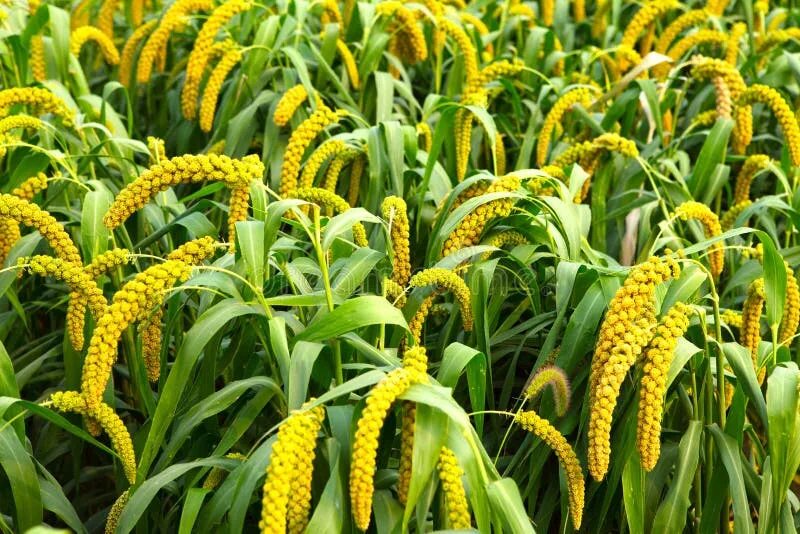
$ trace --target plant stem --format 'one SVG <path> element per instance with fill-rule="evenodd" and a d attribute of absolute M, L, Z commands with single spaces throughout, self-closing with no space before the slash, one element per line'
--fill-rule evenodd
<path fill-rule="evenodd" d="M 320 209 L 318 205 L 313 205 L 314 235 L 314 245 L 321 271 L 321 276 L 323 281 L 328 309 L 329 313 L 334 310 L 334 301 L 329 276 L 326 254 L 322 247 L 321 239 L 320 216 Z M 331 340 L 334 357 L 334 368 L 336 384 L 339 385 L 344 383 L 342 365 L 341 348 L 337 340 Z"/>

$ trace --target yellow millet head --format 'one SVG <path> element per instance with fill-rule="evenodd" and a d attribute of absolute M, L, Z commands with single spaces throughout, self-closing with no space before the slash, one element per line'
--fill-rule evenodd
<path fill-rule="evenodd" d="M 57 256 L 66 262 L 78 265 L 83 265 L 80 255 L 69 235 L 64 230 L 59 222 L 54 219 L 49 213 L 43 210 L 36 205 L 14 195 L 6 194 L 0 194 L 0 218 L 6 218 L 15 221 L 20 224 L 36 229 L 47 241 Z"/>
<path fill-rule="evenodd" d="M 659 36 L 655 46 L 655 51 L 665 55 L 673 42 L 683 31 L 706 22 L 709 18 L 709 12 L 705 9 L 693 9 L 686 12 L 676 18 L 668 25 L 664 29 Z"/>
<path fill-rule="evenodd" d="M 114 15 L 121 0 L 103 0 L 100 7 L 97 17 L 97 27 L 110 41 L 114 36 Z"/>
<path fill-rule="evenodd" d="M 514 419 L 521 427 L 542 439 L 556 454 L 567 476 L 568 495 L 570 504 L 570 511 L 574 529 L 579 530 L 581 525 L 584 505 L 585 484 L 580 463 L 572 448 L 567 442 L 563 435 L 546 420 L 540 417 L 533 411 L 524 411 L 517 414 Z"/>
<path fill-rule="evenodd" d="M 309 521 L 312 494 L 311 490 L 316 440 L 319 429 L 324 418 L 324 408 L 320 406 L 310 411 L 310 423 L 304 434 L 300 436 L 301 442 L 290 490 L 291 497 L 288 507 L 288 529 L 291 534 L 304 534 Z"/>
<path fill-rule="evenodd" d="M 700 56 L 696 56 L 692 60 L 693 67 L 691 73 L 692 77 L 698 80 L 711 80 L 716 77 L 723 77 L 731 92 L 732 98 L 737 99 L 746 89 L 746 85 L 739 71 L 734 67 L 723 60 L 719 59 Z"/>
<path fill-rule="evenodd" d="M 640 35 L 655 21 L 670 11 L 678 8 L 681 4 L 676 0 L 650 0 L 639 9 L 631 20 L 626 26 L 619 45 L 634 48 Z M 622 65 L 621 70 L 626 70 Z"/>
<path fill-rule="evenodd" d="M 311 155 L 307 160 L 303 169 L 300 181 L 300 188 L 310 188 L 314 186 L 316 176 L 327 160 L 346 150 L 347 146 L 343 141 L 336 139 L 329 139 L 321 144 Z"/>
<path fill-rule="evenodd" d="M 124 265 L 130 262 L 131 258 L 131 253 L 127 249 L 121 248 L 110 250 L 95 257 L 90 264 L 84 267 L 85 272 L 93 279 L 96 279 L 102 275 L 107 273 L 113 268 Z"/>
<path fill-rule="evenodd" d="M 718 77 L 713 78 L 712 82 L 715 88 L 716 102 L 716 114 L 718 118 L 731 119 L 732 115 L 733 103 L 731 98 L 730 91 L 723 77 L 718 76 Z"/>
<path fill-rule="evenodd" d="M 360 87 L 360 80 L 358 68 L 355 58 L 352 52 L 345 41 L 338 39 L 336 43 L 338 53 L 345 67 L 350 84 L 354 90 L 358 90 Z"/>
<path fill-rule="evenodd" d="M 495 234 L 485 241 L 485 245 L 501 248 L 508 246 L 516 246 L 530 243 L 529 242 L 526 236 L 515 230 L 505 230 Z M 488 259 L 494 253 L 490 251 L 483 254 L 482 259 Z"/>
<path fill-rule="evenodd" d="M 763 278 L 758 278 L 748 287 L 748 293 L 743 305 L 742 314 L 742 326 L 740 330 L 740 344 L 749 350 L 755 371 L 760 385 L 765 378 L 766 368 L 759 367 L 758 356 L 758 350 L 761 339 L 761 326 L 760 321 L 765 301 L 765 297 L 764 282 Z"/>
<path fill-rule="evenodd" d="M 464 281 L 456 272 L 446 269 L 433 267 L 416 273 L 410 280 L 410 287 L 419 287 L 432 286 L 452 292 L 456 300 L 459 304 L 461 311 L 464 330 L 468 332 L 472 330 L 473 322 L 473 317 L 471 303 L 471 293 L 468 287 Z"/>
<path fill-rule="evenodd" d="M 40 115 L 50 113 L 60 118 L 66 127 L 73 126 L 74 112 L 68 108 L 64 102 L 49 90 L 42 88 L 30 87 L 32 88 L 13 88 L 0 90 L 0 118 L 4 118 L 10 114 L 10 109 L 16 105 L 24 105 L 28 107 L 32 114 Z"/>
<path fill-rule="evenodd" d="M 207 133 L 211 131 L 215 114 L 217 100 L 223 84 L 228 75 L 231 71 L 242 59 L 242 50 L 238 48 L 233 48 L 225 53 L 222 58 L 214 68 L 206 84 L 201 102 L 199 124 L 202 131 Z"/>
<path fill-rule="evenodd" d="M 709 0 L 707 3 L 707 9 L 711 15 L 717 16 L 721 16 L 729 3 L 729 0 Z"/>
<path fill-rule="evenodd" d="M 83 367 L 81 391 L 91 411 L 98 407 L 117 356 L 117 346 L 122 333 L 133 322 L 143 320 L 149 312 L 153 303 L 160 301 L 155 298 L 163 298 L 163 291 L 169 288 L 178 280 L 185 281 L 191 273 L 191 267 L 182 261 L 169 260 L 152 266 L 140 273 L 132 280 L 124 285 L 114 296 L 107 312 L 98 320 L 89 345 Z"/>
<path fill-rule="evenodd" d="M 273 121 L 277 126 L 282 127 L 286 125 L 299 107 L 307 100 L 308 94 L 305 88 L 302 84 L 297 84 L 287 91 L 278 102 L 273 117 Z"/>
<path fill-rule="evenodd" d="M 157 59 L 163 56 L 165 47 L 172 32 L 184 24 L 184 17 L 194 12 L 212 10 L 214 6 L 214 0 L 176 0 L 165 12 L 156 28 L 149 36 L 140 54 L 137 66 L 136 79 L 139 84 L 148 83 Z"/>
<path fill-rule="evenodd" d="M 324 408 L 319 406 L 312 409 L 306 409 L 292 413 L 279 427 L 277 439 L 273 445 L 269 463 L 266 470 L 266 477 L 263 488 L 262 511 L 259 526 L 262 533 L 284 534 L 287 530 L 287 524 L 291 532 L 301 531 L 304 527 L 303 514 L 307 515 L 310 499 L 311 467 L 313 463 L 316 439 L 324 417 Z"/>
<path fill-rule="evenodd" d="M 384 278 L 384 290 L 386 298 L 397 308 L 402 308 L 406 302 L 405 289 L 390 278 Z"/>
<path fill-rule="evenodd" d="M 472 26 L 482 39 L 490 33 L 488 26 L 482 21 L 480 17 L 473 14 L 465 10 L 461 10 L 458 14 L 462 23 L 468 26 Z M 482 44 L 484 49 L 481 54 L 482 59 L 488 62 L 492 60 L 494 55 L 494 49 L 493 45 L 491 42 Z"/>
<path fill-rule="evenodd" d="M 279 193 L 282 198 L 291 198 L 298 186 L 298 176 L 300 169 L 302 157 L 313 140 L 329 125 L 335 124 L 348 113 L 342 110 L 333 111 L 322 103 L 313 114 L 301 124 L 291 135 L 284 154 L 281 170 L 281 177 Z"/>
<path fill-rule="evenodd" d="M 129 490 L 125 490 L 115 501 L 109 511 L 104 530 L 105 534 L 115 534 L 118 526 L 120 516 L 129 499 Z"/>
<path fill-rule="evenodd" d="M 327 208 L 338 214 L 342 213 L 350 209 L 349 204 L 341 197 L 335 193 L 324 188 L 312 187 L 307 187 L 294 190 L 294 197 L 316 204 L 322 208 Z"/>
<path fill-rule="evenodd" d="M 222 155 L 185 155 L 169 159 L 144 171 L 135 181 L 125 187 L 117 196 L 104 217 L 104 223 L 108 229 L 114 229 L 121 225 L 128 217 L 143 207 L 158 193 L 181 183 L 195 183 L 207 181 L 220 181 L 232 188 L 248 186 L 252 180 L 260 180 L 264 172 L 264 166 L 258 155 L 250 155 L 238 160 Z"/>
<path fill-rule="evenodd" d="M 694 66 L 692 70 L 692 76 L 699 80 L 712 80 L 717 77 L 722 77 L 734 101 L 737 101 L 746 89 L 746 85 L 739 71 L 724 60 L 701 57 L 695 57 L 692 62 Z M 752 118 L 752 109 L 750 105 L 743 104 L 736 102 L 734 113 L 735 124 L 732 136 L 733 151 L 739 154 L 743 154 L 750 143 L 753 135 Z"/>
<path fill-rule="evenodd" d="M 17 188 L 13 189 L 11 194 L 24 200 L 31 201 L 35 196 L 37 194 L 47 188 L 47 176 L 41 172 L 36 175 L 22 182 Z"/>
<path fill-rule="evenodd" d="M 0 119 L 0 133 L 6 133 L 14 129 L 29 129 L 38 130 L 43 127 L 43 122 L 38 118 L 28 115 L 21 114 L 17 115 L 13 115 Z"/>
<path fill-rule="evenodd" d="M 623 137 L 615 133 L 604 133 L 592 140 L 593 146 L 611 152 L 615 152 L 630 158 L 635 158 L 639 156 L 638 150 L 634 141 Z"/>
<path fill-rule="evenodd" d="M 778 91 L 766 85 L 754 84 L 741 94 L 737 104 L 744 106 L 761 103 L 767 106 L 771 109 L 782 129 L 791 158 L 793 166 L 800 166 L 800 127 L 791 107 L 787 103 Z"/>
<path fill-rule="evenodd" d="M 38 82 L 44 82 L 47 78 L 47 66 L 45 52 L 44 40 L 42 35 L 36 35 L 31 38 L 30 45 L 30 57 L 29 66 L 34 80 Z"/>
<path fill-rule="evenodd" d="M 157 383 L 160 376 L 160 356 L 162 345 L 162 328 L 161 321 L 163 314 L 163 307 L 159 306 L 156 310 L 154 314 L 143 322 L 139 324 L 138 331 L 141 340 L 142 348 L 142 355 L 148 380 L 152 383 Z"/>
<path fill-rule="evenodd" d="M 495 137 L 494 143 L 496 158 L 496 162 L 495 175 L 504 175 L 506 172 L 506 162 L 507 164 L 505 146 L 503 140 L 503 134 L 496 132 Z"/>
<path fill-rule="evenodd" d="M 95 42 L 98 46 L 106 62 L 112 66 L 120 63 L 120 55 L 111 38 L 98 28 L 93 26 L 83 26 L 74 30 L 70 36 L 70 51 L 73 55 L 78 56 L 84 44 L 90 41 Z"/>
<path fill-rule="evenodd" d="M 236 223 L 246 221 L 250 204 L 250 186 L 246 187 L 239 187 L 232 189 L 229 205 L 228 220 L 228 231 L 229 251 L 235 252 Z"/>
<path fill-rule="evenodd" d="M 510 61 L 506 60 L 501 60 L 484 67 L 480 72 L 476 84 L 480 86 L 486 85 L 502 78 L 508 78 L 516 75 L 523 71 L 525 67 L 524 62 L 518 59 Z"/>
<path fill-rule="evenodd" d="M 423 376 L 427 374 L 428 360 L 425 347 L 418 345 L 406 349 L 403 354 L 402 362 L 402 366 L 415 372 Z"/>
<path fill-rule="evenodd" d="M 300 188 L 293 193 L 295 197 L 312 203 L 324 208 L 329 208 L 335 213 L 339 214 L 350 209 L 350 205 L 341 197 L 332 192 L 322 188 Z M 365 227 L 359 222 L 354 224 L 352 230 L 354 240 L 357 246 L 363 247 L 368 245 Z"/>
<path fill-rule="evenodd" d="M 653 337 L 643 355 L 644 366 L 641 382 L 637 431 L 637 443 L 642 466 L 646 471 L 650 471 L 655 467 L 660 455 L 660 442 L 661 424 L 667 375 L 678 340 L 688 329 L 692 307 L 678 301 L 667 313 L 660 322 Z"/>
<path fill-rule="evenodd" d="M 714 110 L 708 110 L 700 113 L 693 118 L 692 122 L 690 127 L 708 127 L 714 124 L 718 117 L 718 112 L 715 108 Z"/>
<path fill-rule="evenodd" d="M 360 154 L 353 159 L 353 164 L 350 168 L 350 184 L 347 190 L 347 203 L 353 208 L 358 205 L 358 195 L 361 189 L 361 178 L 364 174 L 364 170 L 367 160 L 366 154 Z"/>
<path fill-rule="evenodd" d="M 437 28 L 442 31 L 456 43 L 456 48 L 461 54 L 463 58 L 465 78 L 464 83 L 464 89 L 474 87 L 478 78 L 479 74 L 476 49 L 472 40 L 462 27 L 445 16 L 441 16 L 437 18 Z"/>
<path fill-rule="evenodd" d="M 534 374 L 525 390 L 525 394 L 526 399 L 535 399 L 546 387 L 550 387 L 554 398 L 556 414 L 560 417 L 564 416 L 570 405 L 571 393 L 570 383 L 564 371 L 560 368 L 554 365 L 545 365 Z"/>
<path fill-rule="evenodd" d="M 389 410 L 396 399 L 406 391 L 412 384 L 421 380 L 422 376 L 418 373 L 405 368 L 399 368 L 388 373 L 370 392 L 366 400 L 366 405 L 357 424 L 357 428 L 354 438 L 349 482 L 351 501 L 351 507 L 357 528 L 364 531 L 369 527 L 374 489 L 374 476 L 376 469 L 376 460 L 379 435 Z"/>
<path fill-rule="evenodd" d="M 686 36 L 677 41 L 670 49 L 667 54 L 674 61 L 676 61 L 684 56 L 691 49 L 701 45 L 706 45 L 710 44 L 723 46 L 728 44 L 729 36 L 725 33 L 720 31 L 707 29 L 701 29 L 696 32 Z"/>
<path fill-rule="evenodd" d="M 126 41 L 121 53 L 118 74 L 118 79 L 125 87 L 130 88 L 133 69 L 133 64 L 140 45 L 154 31 L 158 24 L 158 19 L 154 19 L 138 26 Z"/>
<path fill-rule="evenodd" d="M 464 108 L 460 108 L 456 113 L 454 130 L 456 154 L 456 176 L 459 182 L 463 181 L 468 169 L 470 157 L 473 116 L 471 110 Z"/>
<path fill-rule="evenodd" d="M 711 238 L 720 235 L 722 232 L 721 224 L 716 214 L 706 205 L 695 201 L 689 201 L 680 205 L 676 208 L 675 215 L 682 220 L 695 220 L 701 223 L 707 238 Z M 711 274 L 714 278 L 718 278 L 724 267 L 724 249 L 722 243 L 717 242 L 710 246 L 708 256 Z"/>
<path fill-rule="evenodd" d="M 345 150 L 337 154 L 331 161 L 325 174 L 323 187 L 328 190 L 334 192 L 336 191 L 340 175 L 345 166 L 349 163 L 361 158 L 362 154 L 359 150 L 351 148 L 346 148 Z"/>
<path fill-rule="evenodd" d="M 447 256 L 463 248 L 478 244 L 484 229 L 491 220 L 508 216 L 512 211 L 515 201 L 514 196 L 490 201 L 480 205 L 461 220 L 456 228 L 443 243 L 442 256 Z M 520 180 L 513 176 L 508 175 L 494 181 L 486 187 L 485 193 L 512 192 L 520 187 Z M 480 186 L 468 193 L 477 196 L 480 190 Z"/>
<path fill-rule="evenodd" d="M 732 206 L 723 216 L 720 222 L 720 225 L 723 231 L 730 230 L 733 226 L 741 213 L 753 203 L 749 200 L 745 200 Z"/>
<path fill-rule="evenodd" d="M 3 266 L 10 251 L 14 245 L 21 236 L 20 232 L 19 225 L 15 220 L 8 218 L 0 217 L 0 267 Z"/>
<path fill-rule="evenodd" d="M 133 26 L 138 26 L 141 24 L 144 17 L 145 5 L 145 0 L 132 0 L 130 5 L 131 19 Z"/>
<path fill-rule="evenodd" d="M 418 25 L 416 15 L 408 8 L 398 1 L 389 0 L 378 3 L 376 7 L 376 16 L 391 17 L 392 22 L 389 29 L 392 35 L 391 40 L 395 45 L 393 49 L 401 60 L 409 64 L 414 64 L 425 60 L 428 56 L 427 44 L 424 33 Z"/>
<path fill-rule="evenodd" d="M 75 292 L 71 292 L 66 314 L 66 326 L 69 336 L 70 343 L 75 351 L 82 351 L 84 344 L 85 313 L 88 303 L 86 298 L 79 293 Z"/>
<path fill-rule="evenodd" d="M 754 154 L 747 157 L 736 178 L 734 193 L 733 203 L 737 204 L 750 199 L 750 190 L 752 182 L 756 175 L 770 164 L 771 160 L 769 156 L 762 154 Z"/>
<path fill-rule="evenodd" d="M 771 49 L 779 46 L 789 41 L 800 39 L 800 28 L 792 27 L 793 28 L 777 29 L 773 29 L 765 33 L 757 38 L 756 43 L 758 53 L 764 53 Z M 770 22 L 770 26 L 772 26 L 774 20 L 779 20 L 778 15 Z"/>
<path fill-rule="evenodd" d="M 343 22 L 342 16 L 338 4 L 335 0 L 322 0 L 321 3 L 323 10 L 321 21 L 323 25 L 331 23 L 335 23 L 341 26 Z"/>
<path fill-rule="evenodd" d="M 540 11 L 541 21 L 542 25 L 548 27 L 552 26 L 554 21 L 555 5 L 555 0 L 541 0 L 540 5 Z"/>
<path fill-rule="evenodd" d="M 611 301 L 599 331 L 592 363 L 590 378 L 590 418 L 588 435 L 589 441 L 588 457 L 589 471 L 596 480 L 601 481 L 607 472 L 611 452 L 610 439 L 612 416 L 622 384 L 628 371 L 650 341 L 657 324 L 654 303 L 654 293 L 658 285 L 680 274 L 679 265 L 671 258 L 652 257 L 647 261 L 632 268 L 628 276 Z"/>
<path fill-rule="evenodd" d="M 202 26 L 198 34 L 188 60 L 184 85 L 181 94 L 181 107 L 184 118 L 191 121 L 195 118 L 197 111 L 197 101 L 201 82 L 207 65 L 209 61 L 209 53 L 219 32 L 234 16 L 247 11 L 252 7 L 252 3 L 246 0 L 227 0 L 213 10 Z"/>
<path fill-rule="evenodd" d="M 405 401 L 402 405 L 401 434 L 400 459 L 399 460 L 397 489 L 398 501 L 404 505 L 407 503 L 408 492 L 412 475 L 413 453 L 413 448 L 415 431 L 416 413 L 416 405 L 412 402 Z"/>
<path fill-rule="evenodd" d="M 732 27 L 728 35 L 728 41 L 726 44 L 726 50 L 725 61 L 735 67 L 737 63 L 739 52 L 741 39 L 744 37 L 747 31 L 747 25 L 742 22 L 737 22 Z"/>
<path fill-rule="evenodd" d="M 212 490 L 217 488 L 226 476 L 227 472 L 225 469 L 218 467 L 214 467 L 209 473 L 202 486 L 205 489 Z M 225 455 L 226 458 L 244 461 L 248 458 L 243 454 L 234 452 Z"/>
<path fill-rule="evenodd" d="M 392 280 L 401 286 L 405 286 L 409 281 L 411 274 L 410 247 L 410 229 L 406 203 L 402 198 L 395 196 L 386 197 L 381 206 L 383 218 L 389 223 L 393 256 L 392 261 Z"/>
<path fill-rule="evenodd" d="M 467 501 L 466 494 L 462 480 L 464 474 L 453 451 L 446 447 L 442 447 L 437 466 L 438 475 L 442 485 L 442 491 L 444 496 L 449 526 L 452 530 L 463 530 L 471 528 L 471 518 Z"/>
<path fill-rule="evenodd" d="M 63 412 L 74 413 L 91 417 L 101 426 L 108 436 L 115 451 L 119 457 L 128 482 L 134 485 L 136 478 L 136 460 L 130 434 L 122 421 L 112 408 L 104 403 L 100 402 L 94 407 L 90 405 L 81 393 L 73 391 L 64 391 L 51 394 L 51 402 L 55 408 Z"/>
<path fill-rule="evenodd" d="M 741 329 L 742 325 L 742 313 L 735 310 L 726 309 L 721 312 L 720 317 L 723 322 L 729 326 L 734 328 Z"/>
<path fill-rule="evenodd" d="M 784 261 L 787 279 L 786 288 L 786 299 L 784 305 L 784 310 L 782 320 L 779 329 L 779 334 L 778 338 L 780 343 L 788 345 L 791 343 L 800 323 L 800 288 L 796 277 L 794 271 L 788 263 Z"/>
<path fill-rule="evenodd" d="M 174 250 L 167 257 L 168 260 L 180 261 L 188 265 L 198 265 L 203 261 L 213 256 L 215 251 L 215 241 L 211 236 L 206 236 L 185 243 Z"/>
<path fill-rule="evenodd" d="M 430 127 L 427 122 L 422 121 L 416 125 L 416 129 L 418 137 L 421 137 L 422 142 L 420 146 L 424 150 L 429 153 L 431 149 L 433 141 L 432 132 Z"/>
<path fill-rule="evenodd" d="M 40 255 L 29 258 L 22 258 L 18 259 L 18 266 L 26 268 L 29 272 L 43 276 L 49 276 L 65 282 L 72 292 L 77 294 L 80 299 L 88 305 L 95 319 L 99 319 L 106 311 L 107 303 L 103 293 L 93 279 L 86 273 L 81 265 L 68 262 L 58 258 Z"/>
<path fill-rule="evenodd" d="M 437 293 L 435 292 L 425 298 L 408 323 L 409 329 L 416 344 L 421 346 L 422 342 L 422 332 L 425 321 L 433 306 Z"/>
<path fill-rule="evenodd" d="M 146 140 L 146 144 L 150 154 L 150 165 L 155 165 L 167 160 L 164 140 L 160 138 L 152 136 L 147 136 Z"/>

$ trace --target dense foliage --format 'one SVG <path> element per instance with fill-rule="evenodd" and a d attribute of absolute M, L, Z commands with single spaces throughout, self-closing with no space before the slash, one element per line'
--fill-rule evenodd
<path fill-rule="evenodd" d="M 392 532 L 476 529 L 481 532 L 796 532 L 800 524 L 800 376 L 798 351 L 800 237 L 800 128 L 794 106 L 800 97 L 800 10 L 762 0 L 528 1 L 461 0 L 383 1 L 121 0 L 0 0 L 0 531 L 39 532 L 64 528 L 77 532 Z"/>

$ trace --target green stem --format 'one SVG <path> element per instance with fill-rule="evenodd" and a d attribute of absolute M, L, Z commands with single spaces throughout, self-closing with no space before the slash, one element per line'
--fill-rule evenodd
<path fill-rule="evenodd" d="M 334 303 L 330 280 L 326 254 L 322 247 L 321 237 L 320 216 L 320 208 L 316 205 L 312 205 L 314 225 L 314 246 L 320 267 L 322 280 L 324 285 L 326 299 L 329 313 L 334 310 Z M 344 382 L 343 375 L 341 349 L 337 339 L 331 341 L 334 357 L 334 365 L 336 384 L 339 385 Z"/>

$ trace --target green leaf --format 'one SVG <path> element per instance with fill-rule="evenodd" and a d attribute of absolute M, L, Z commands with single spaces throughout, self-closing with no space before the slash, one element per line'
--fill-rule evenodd
<path fill-rule="evenodd" d="M 187 493 L 185 501 L 182 508 L 178 534 L 191 534 L 205 497 L 211 490 L 203 488 L 190 488 Z"/>
<path fill-rule="evenodd" d="M 179 450 L 190 437 L 193 430 L 205 420 L 225 410 L 247 392 L 252 389 L 256 390 L 264 388 L 279 396 L 282 392 L 277 384 L 272 379 L 265 377 L 252 377 L 244 380 L 231 382 L 208 397 L 190 407 L 187 411 L 176 418 L 174 428 L 169 441 L 165 446 L 163 455 L 156 468 L 158 470 L 171 462 Z"/>
<path fill-rule="evenodd" d="M 81 219 L 81 235 L 83 254 L 84 258 L 94 258 L 106 251 L 108 247 L 109 231 L 103 223 L 103 216 L 113 202 L 113 195 L 100 181 L 93 181 L 94 190 L 89 192 L 84 196 Z"/>
<path fill-rule="evenodd" d="M 445 414 L 426 405 L 417 405 L 416 410 L 416 415 L 412 459 L 412 470 L 408 493 L 408 498 L 403 517 L 403 531 L 407 531 L 412 512 L 419 502 L 423 491 L 430 481 L 439 459 L 439 455 L 447 435 L 447 418 Z"/>
<path fill-rule="evenodd" d="M 786 297 L 786 270 L 782 256 L 779 254 L 771 238 L 762 232 L 758 232 L 758 236 L 763 246 L 763 251 L 764 287 L 766 299 L 766 313 L 768 322 L 771 328 L 777 329 L 782 319 L 784 308 L 784 304 Z"/>
<path fill-rule="evenodd" d="M 15 432 L 13 427 L 5 424 L 5 420 L 0 420 L 0 445 L 0 466 L 6 475 L 14 504 L 14 523 L 17 531 L 23 532 L 41 523 L 43 519 L 43 506 L 39 481 L 33 461 Z"/>
<path fill-rule="evenodd" d="M 315 362 L 324 348 L 324 344 L 300 341 L 295 344 L 292 353 L 290 371 L 288 382 L 287 401 L 289 410 L 294 410 L 299 409 L 306 400 L 308 388 Z"/>
<path fill-rule="evenodd" d="M 717 165 L 723 163 L 729 138 L 733 128 L 733 121 L 729 119 L 718 119 L 710 131 L 697 158 L 693 172 L 686 181 L 693 198 L 703 198 L 706 192 L 711 175 Z"/>
<path fill-rule="evenodd" d="M 659 507 L 655 517 L 652 532 L 656 534 L 682 532 L 686 523 L 688 509 L 690 505 L 689 494 L 692 485 L 699 460 L 700 452 L 700 443 L 703 426 L 700 421 L 690 421 L 687 429 L 680 442 L 675 475 L 669 487 L 666 497 Z"/>
<path fill-rule="evenodd" d="M 384 298 L 376 296 L 363 296 L 349 300 L 326 315 L 317 318 L 302 332 L 294 340 L 317 342 L 329 340 L 341 335 L 369 325 L 378 324 L 393 324 L 408 328 L 402 313 Z"/>
<path fill-rule="evenodd" d="M 345 488 L 346 474 L 341 460 L 342 452 L 342 446 L 334 439 L 327 439 L 324 446 L 329 463 L 330 474 L 318 503 L 314 508 L 312 515 L 306 530 L 308 532 L 341 532 L 345 515 L 343 511 L 347 509 L 348 504 L 345 497 Z"/>
<path fill-rule="evenodd" d="M 264 283 L 266 257 L 264 248 L 265 238 L 265 224 L 260 221 L 245 221 L 236 223 L 236 229 L 237 251 L 243 257 L 248 280 L 257 288 L 261 288 Z"/>
<path fill-rule="evenodd" d="M 644 507 L 645 491 L 645 473 L 640 463 L 638 454 L 630 454 L 623 470 L 622 481 L 623 494 L 627 523 L 630 530 L 631 534 L 645 534 L 644 524 L 645 525 Z"/>
<path fill-rule="evenodd" d="M 740 345 L 735 343 L 724 343 L 722 346 L 726 360 L 730 365 L 740 385 L 747 396 L 754 404 L 759 417 L 764 424 L 767 424 L 767 410 L 766 403 L 757 379 L 749 351 Z"/>
<path fill-rule="evenodd" d="M 768 437 L 767 444 L 771 460 L 775 517 L 779 517 L 779 510 L 785 501 L 787 492 L 800 466 L 800 415 L 798 409 L 798 386 L 800 382 L 800 372 L 795 362 L 784 362 L 776 367 L 768 379 L 766 400 L 768 421 Z"/>
<path fill-rule="evenodd" d="M 742 468 L 741 455 L 737 441 L 732 437 L 724 433 L 715 423 L 709 427 L 728 475 L 728 490 L 732 498 L 734 514 L 734 534 L 753 534 L 754 530 L 750 514 Z"/>
<path fill-rule="evenodd" d="M 222 467 L 232 465 L 234 461 L 216 458 L 209 458 L 185 463 L 173 464 L 160 473 L 145 481 L 135 489 L 128 502 L 121 513 L 116 534 L 126 534 L 135 528 L 139 520 L 159 491 L 179 477 L 193 469 L 201 467 Z"/>
<path fill-rule="evenodd" d="M 149 433 L 142 452 L 138 468 L 138 477 L 144 479 L 158 450 L 162 445 L 167 430 L 173 420 L 179 401 L 190 378 L 193 367 L 214 335 L 233 319 L 240 316 L 253 314 L 262 315 L 264 310 L 233 300 L 226 300 L 218 303 L 201 315 L 185 336 L 163 388 L 154 414 Z"/>
<path fill-rule="evenodd" d="M 521 534 L 525 533 L 536 534 L 529 518 L 524 513 L 525 508 L 516 483 L 512 479 L 506 478 L 488 484 L 487 493 L 488 497 L 493 510 L 501 520 L 503 526 L 511 532 Z"/>
<path fill-rule="evenodd" d="M 466 368 L 470 400 L 473 411 L 478 412 L 484 410 L 487 379 L 487 360 L 484 354 L 463 344 L 457 342 L 451 344 L 445 349 L 437 375 L 437 379 L 443 386 L 455 388 L 459 378 Z M 477 414 L 476 419 L 476 427 L 478 434 L 482 434 L 483 422 L 483 414 Z"/>

